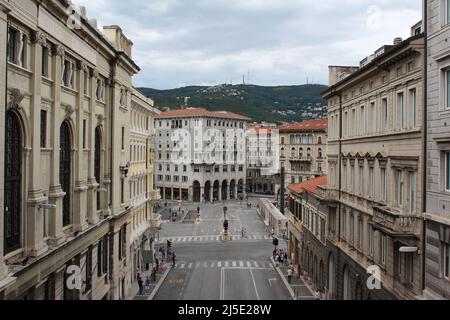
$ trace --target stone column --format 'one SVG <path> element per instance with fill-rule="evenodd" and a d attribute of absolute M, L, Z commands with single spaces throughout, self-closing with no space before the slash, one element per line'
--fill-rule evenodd
<path fill-rule="evenodd" d="M 73 211 L 73 225 L 74 231 L 82 231 L 86 230 L 88 226 L 87 219 L 87 192 L 88 188 L 87 184 L 87 180 L 85 176 L 83 176 L 84 156 L 83 137 L 83 125 L 84 103 L 84 76 L 83 74 L 86 69 L 86 64 L 80 61 L 76 67 L 76 71 L 78 75 L 77 80 L 78 94 L 76 100 L 76 131 L 78 134 L 78 144 L 76 147 L 77 150 L 75 154 L 75 181 Z M 89 140 L 90 137 L 85 136 Z"/>
<path fill-rule="evenodd" d="M 42 48 L 47 45 L 45 35 L 40 31 L 34 31 L 31 38 L 33 44 L 31 52 L 31 67 L 33 72 L 31 82 L 33 96 L 31 98 L 30 120 L 32 133 L 30 136 L 31 142 L 31 149 L 29 153 L 29 161 L 33 164 L 29 166 L 30 173 L 29 178 L 27 204 L 27 227 L 26 246 L 27 254 L 35 257 L 40 255 L 47 250 L 47 246 L 44 242 L 44 225 L 45 217 L 51 210 L 39 209 L 39 204 L 43 203 L 47 200 L 44 196 L 41 183 L 42 179 L 41 162 L 40 127 L 41 93 Z"/>
<path fill-rule="evenodd" d="M 205 190 L 204 186 L 201 186 L 200 198 L 200 202 L 203 202 L 205 198 L 204 197 L 204 188 Z"/>
<path fill-rule="evenodd" d="M 210 184 L 210 194 L 209 201 L 212 201 L 213 199 L 213 188 Z"/>
<path fill-rule="evenodd" d="M 62 212 L 63 208 L 63 198 L 65 194 L 62 189 L 60 183 L 59 171 L 60 161 L 60 128 L 62 121 L 61 95 L 62 67 L 65 55 L 65 49 L 60 45 L 56 45 L 53 49 L 53 54 L 54 56 L 52 60 L 53 68 L 52 67 L 54 81 L 53 86 L 53 106 L 51 116 L 51 132 L 50 136 L 51 140 L 50 145 L 52 149 L 51 157 L 50 178 L 50 187 L 49 202 L 56 205 L 56 210 L 49 210 L 49 244 L 54 245 L 60 245 L 64 240 L 64 236 L 62 231 L 63 221 L 63 216 Z"/>
<path fill-rule="evenodd" d="M 90 97 L 89 106 L 88 133 L 88 144 L 89 148 L 88 161 L 88 177 L 87 188 L 88 186 L 87 195 L 87 218 L 89 224 L 96 224 L 99 220 L 97 209 L 97 191 L 101 181 L 96 181 L 94 170 L 95 152 L 95 130 L 96 124 L 95 120 L 96 98 L 95 96 L 96 92 L 96 83 L 98 74 L 94 69 L 89 75 L 89 80 L 88 93 Z M 85 73 L 90 71 L 85 64 L 84 69 Z M 102 143 L 105 143 L 106 136 L 103 136 Z M 104 208 L 104 202 L 101 202 L 101 207 Z"/>
<path fill-rule="evenodd" d="M 228 199 L 232 200 L 230 194 L 230 184 L 227 184 L 226 192 L 227 196 Z"/>
<path fill-rule="evenodd" d="M 4 165 L 5 127 L 5 117 L 6 107 L 3 102 L 0 106 L 0 214 L 0 278 L 0 282 L 7 274 L 7 269 L 4 262 L 3 249 L 4 251 L 4 222 L 3 224 L 4 216 L 4 174 Z M 8 18 L 7 14 L 10 10 L 10 6 L 8 2 L 0 1 L 0 32 L 1 38 L 6 39 L 8 30 L 7 23 Z M 7 94 L 6 89 L 7 88 L 6 79 L 7 70 L 6 63 L 0 63 L 0 96 L 5 98 Z M 6 41 L 0 41 L 0 61 L 6 61 Z M 0 284 L 0 291 L 2 286 Z"/>
<path fill-rule="evenodd" d="M 234 194 L 234 199 L 238 199 L 238 183 L 236 183 L 234 189 L 235 187 Z"/>
<path fill-rule="evenodd" d="M 220 183 L 218 190 L 218 201 L 222 201 L 222 186 Z"/>

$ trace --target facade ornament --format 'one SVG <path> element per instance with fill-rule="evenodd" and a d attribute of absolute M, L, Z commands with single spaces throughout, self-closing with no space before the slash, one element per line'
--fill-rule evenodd
<path fill-rule="evenodd" d="M 58 44 L 53 47 L 53 54 L 62 58 L 63 60 L 65 57 L 65 48 L 61 45 Z"/>
<path fill-rule="evenodd" d="M 79 61 L 77 64 L 78 70 L 82 71 L 87 72 L 89 71 L 88 64 L 84 61 Z"/>
<path fill-rule="evenodd" d="M 65 105 L 67 106 L 63 106 L 64 111 L 65 109 L 66 114 L 66 118 L 70 118 L 75 111 L 75 108 L 74 107 L 70 105 Z"/>
<path fill-rule="evenodd" d="M 19 89 L 15 88 L 11 90 L 11 98 L 9 107 L 12 109 L 16 109 L 17 110 L 21 109 L 21 102 L 23 101 L 24 97 L 24 95 Z"/>
<path fill-rule="evenodd" d="M 40 30 L 36 30 L 38 31 L 33 31 L 31 34 L 31 40 L 33 44 L 38 44 L 44 47 L 47 46 L 47 38 L 46 34 L 42 31 Z"/>
<path fill-rule="evenodd" d="M 99 73 L 97 69 L 92 69 L 91 72 L 91 77 L 95 78 L 99 78 Z"/>
<path fill-rule="evenodd" d="M 102 124 L 105 119 L 106 118 L 102 115 L 100 113 L 98 116 L 97 114 L 97 118 L 98 126 L 102 125 Z"/>

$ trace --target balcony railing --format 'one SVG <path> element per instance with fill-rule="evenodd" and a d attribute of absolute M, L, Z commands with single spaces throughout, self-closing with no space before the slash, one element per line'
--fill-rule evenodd
<path fill-rule="evenodd" d="M 393 235 L 411 235 L 411 236 L 420 234 L 420 218 L 416 216 L 404 214 L 391 209 L 387 207 L 374 207 L 374 212 L 373 221 L 374 225 L 380 229 L 383 229 L 384 231 Z"/>
<path fill-rule="evenodd" d="M 329 201 L 331 202 L 338 201 L 338 191 L 328 186 L 318 186 L 318 193 L 319 197 L 323 199 L 325 201 Z"/>

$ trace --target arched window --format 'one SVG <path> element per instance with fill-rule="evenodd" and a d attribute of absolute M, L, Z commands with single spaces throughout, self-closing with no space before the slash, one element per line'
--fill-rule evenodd
<path fill-rule="evenodd" d="M 291 150 L 291 158 L 295 158 L 296 154 L 296 150 L 297 149 L 293 148 Z"/>
<path fill-rule="evenodd" d="M 303 152 L 303 148 L 300 148 L 299 152 L 299 156 L 301 160 L 302 159 L 304 155 Z"/>
<path fill-rule="evenodd" d="M 322 137 L 319 136 L 318 139 L 318 143 L 319 145 L 322 144 Z"/>
<path fill-rule="evenodd" d="M 60 127 L 60 182 L 63 192 L 65 192 L 65 195 L 63 199 L 63 227 L 67 226 L 71 224 L 71 148 L 71 137 L 69 125 L 65 120 Z"/>
<path fill-rule="evenodd" d="M 284 145 L 285 143 L 285 138 L 283 137 L 281 137 L 281 145 Z"/>
<path fill-rule="evenodd" d="M 348 267 L 345 267 L 344 270 L 343 289 L 343 300 L 351 300 L 351 292 L 350 277 L 350 273 Z"/>
<path fill-rule="evenodd" d="M 98 126 L 95 130 L 95 143 L 94 164 L 94 175 L 97 183 L 101 185 L 101 134 L 100 129 Z M 101 209 L 100 196 L 100 192 L 97 192 L 97 197 L 96 201 L 97 205 L 97 211 Z"/>
<path fill-rule="evenodd" d="M 308 148 L 307 151 L 307 158 L 311 158 L 311 148 Z"/>
<path fill-rule="evenodd" d="M 318 150 L 318 159 L 322 159 L 323 153 L 322 155 L 322 150 L 320 147 Z"/>
<path fill-rule="evenodd" d="M 285 150 L 283 147 L 281 150 L 281 157 L 285 157 Z"/>
<path fill-rule="evenodd" d="M 7 111 L 6 116 L 5 141 L 5 151 L 4 196 L 4 253 L 6 254 L 20 248 L 21 242 L 21 203 L 22 187 L 21 183 L 22 179 L 22 149 L 23 145 L 22 138 L 22 132 L 19 119 L 15 113 Z"/>

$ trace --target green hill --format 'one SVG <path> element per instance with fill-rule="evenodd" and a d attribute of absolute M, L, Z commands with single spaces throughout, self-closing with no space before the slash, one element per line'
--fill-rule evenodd
<path fill-rule="evenodd" d="M 146 96 L 152 98 L 155 102 L 156 107 L 162 110 L 166 108 L 176 109 L 181 108 L 187 99 L 187 107 L 200 107 L 205 108 L 211 111 L 226 111 L 239 113 L 247 116 L 256 121 L 281 122 L 288 122 L 319 118 L 326 116 L 326 103 L 321 97 L 320 93 L 324 91 L 327 87 L 323 85 L 312 85 L 266 87 L 253 85 L 222 85 L 210 87 L 200 86 L 193 86 L 169 90 L 159 90 L 148 88 L 136 88 Z"/>

